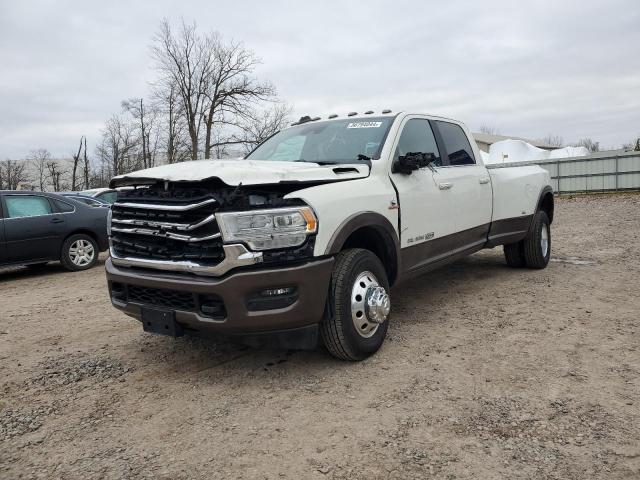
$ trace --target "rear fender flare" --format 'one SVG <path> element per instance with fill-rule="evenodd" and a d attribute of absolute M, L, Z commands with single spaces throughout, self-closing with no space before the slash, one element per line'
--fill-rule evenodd
<path fill-rule="evenodd" d="M 529 229 L 530 232 L 534 222 L 535 215 L 541 208 L 543 200 L 547 194 L 551 193 L 552 196 L 553 194 L 553 189 L 551 186 L 547 185 L 548 186 L 543 187 L 538 197 L 537 204 L 532 216 L 532 220 Z M 552 217 L 548 220 L 552 221 Z"/>

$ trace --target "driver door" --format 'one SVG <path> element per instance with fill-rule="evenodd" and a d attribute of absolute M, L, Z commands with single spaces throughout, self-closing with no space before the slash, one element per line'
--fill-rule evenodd
<path fill-rule="evenodd" d="M 400 238 L 402 257 L 402 268 L 404 272 L 411 272 L 447 256 L 450 246 L 446 237 L 455 233 L 455 224 L 453 212 L 453 205 L 447 191 L 440 188 L 434 178 L 433 168 L 423 167 L 408 174 L 400 173 L 391 173 L 391 180 L 395 186 L 399 196 L 400 218 Z M 405 119 L 395 144 L 393 163 L 397 162 L 399 156 L 409 153 L 433 153 L 436 158 L 434 168 L 441 164 L 441 157 L 431 125 L 427 119 L 413 116 Z"/>

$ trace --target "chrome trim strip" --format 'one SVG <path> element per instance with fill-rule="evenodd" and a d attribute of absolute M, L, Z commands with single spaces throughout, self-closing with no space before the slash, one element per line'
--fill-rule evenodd
<path fill-rule="evenodd" d="M 163 238 L 168 238 L 181 241 L 195 243 L 215 239 L 221 237 L 221 233 L 216 233 L 208 236 L 200 237 L 192 237 L 168 231 L 156 230 L 152 230 L 141 228 L 121 228 L 111 225 L 111 232 L 117 232 L 133 234 L 138 234 Z"/>
<path fill-rule="evenodd" d="M 198 203 L 185 205 L 165 205 L 159 204 L 137 203 L 126 202 L 124 203 L 119 203 L 117 202 L 113 204 L 116 207 L 133 208 L 151 210 L 178 211 L 186 211 L 199 208 L 203 206 L 213 204 L 218 202 L 214 199 L 209 199 Z"/>
<path fill-rule="evenodd" d="M 205 276 L 219 276 L 224 274 L 230 270 L 237 267 L 254 265 L 263 261 L 263 254 L 260 252 L 250 252 L 243 244 L 233 244 L 229 245 L 223 245 L 225 256 L 224 260 L 214 266 L 205 266 L 189 261 L 166 261 L 134 258 L 130 257 L 120 257 L 116 255 L 112 246 L 110 252 L 112 262 L 116 265 L 130 267 L 135 267 L 156 269 L 166 271 L 183 272 L 187 272 Z"/>
<path fill-rule="evenodd" d="M 188 231 L 196 229 L 211 222 L 215 221 L 216 217 L 214 213 L 199 222 L 193 224 L 177 223 L 145 220 L 125 219 L 121 219 L 113 218 L 112 221 L 116 223 L 146 227 L 167 228 L 174 228 L 180 231 Z"/>

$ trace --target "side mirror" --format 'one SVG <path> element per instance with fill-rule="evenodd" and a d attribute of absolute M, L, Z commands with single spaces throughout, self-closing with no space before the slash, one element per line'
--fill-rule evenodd
<path fill-rule="evenodd" d="M 410 152 L 403 156 L 399 156 L 398 161 L 393 166 L 393 173 L 411 174 L 415 170 L 426 167 L 436 160 L 435 153 Z"/>

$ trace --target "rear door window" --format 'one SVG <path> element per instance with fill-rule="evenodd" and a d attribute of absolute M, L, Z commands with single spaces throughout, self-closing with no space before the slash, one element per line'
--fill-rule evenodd
<path fill-rule="evenodd" d="M 89 197 L 86 197 L 79 196 L 75 197 L 71 197 L 75 200 L 85 204 L 93 207 L 97 207 L 101 205 L 101 203 Z"/>
<path fill-rule="evenodd" d="M 435 123 L 442 139 L 448 156 L 449 164 L 453 166 L 466 165 L 473 165 L 476 163 L 473 151 L 466 135 L 461 127 L 455 124 L 441 121 L 436 121 Z"/>
<path fill-rule="evenodd" d="M 75 211 L 75 207 L 72 205 L 63 201 L 59 200 L 55 199 L 56 206 L 60 212 L 65 213 L 69 213 Z"/>
<path fill-rule="evenodd" d="M 7 209 L 7 218 L 18 218 L 39 216 L 52 214 L 51 206 L 47 198 L 41 196 L 29 195 L 7 195 L 5 198 L 5 202 Z"/>
<path fill-rule="evenodd" d="M 434 165 L 438 166 L 442 164 L 439 152 L 434 135 L 428 120 L 420 119 L 411 119 L 404 125 L 394 156 L 394 161 L 397 161 L 399 157 L 411 153 L 433 153 L 436 158 Z"/>

